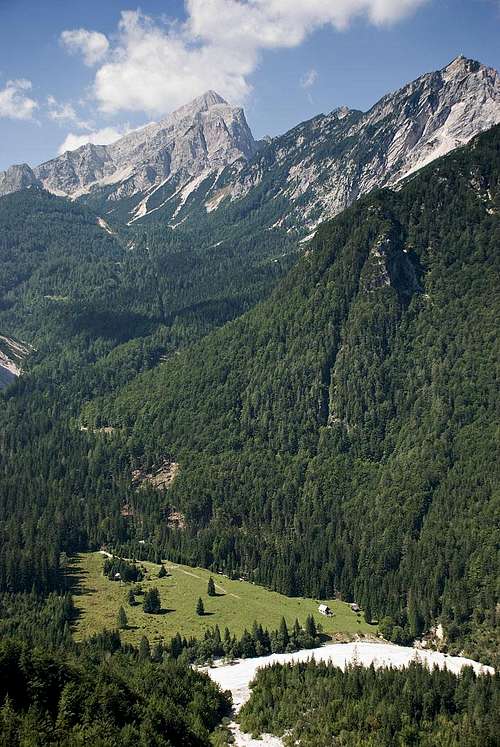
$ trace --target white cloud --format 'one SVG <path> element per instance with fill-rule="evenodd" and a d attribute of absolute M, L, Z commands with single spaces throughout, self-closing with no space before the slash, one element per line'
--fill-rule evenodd
<path fill-rule="evenodd" d="M 100 32 L 90 31 L 81 28 L 81 29 L 63 31 L 60 38 L 63 45 L 72 53 L 81 52 L 83 56 L 85 64 L 89 66 L 93 66 L 102 60 L 105 56 L 109 47 L 109 43 L 107 37 Z"/>
<path fill-rule="evenodd" d="M 300 86 L 305 89 L 311 88 L 317 81 L 319 76 L 317 70 L 313 68 L 303 75 L 300 80 Z"/>
<path fill-rule="evenodd" d="M 263 51 L 298 46 L 309 35 L 322 26 L 330 25 L 339 30 L 346 29 L 351 21 L 360 16 L 377 25 L 394 23 L 409 15 L 429 0 L 185 0 L 187 20 L 183 23 L 157 23 L 139 10 L 122 12 L 115 44 L 108 50 L 108 40 L 103 35 L 102 49 L 107 58 L 97 71 L 94 83 L 94 94 L 102 111 L 113 113 L 122 110 L 143 111 L 153 115 L 168 112 L 208 89 L 215 89 L 233 103 L 241 103 L 250 91 L 249 77 L 256 69 Z M 80 31 L 65 31 L 62 36 L 73 49 L 81 49 L 88 63 L 88 47 L 82 43 L 85 34 L 92 36 L 97 33 Z"/>
<path fill-rule="evenodd" d="M 79 117 L 72 104 L 67 102 L 58 102 L 54 96 L 49 96 L 47 99 L 48 110 L 47 115 L 51 120 L 57 122 L 62 125 L 63 124 L 71 123 L 75 125 L 80 129 L 91 130 L 92 128 L 90 124 Z"/>
<path fill-rule="evenodd" d="M 26 92 L 31 90 L 32 86 L 31 81 L 24 79 L 8 80 L 4 89 L 0 89 L 0 117 L 21 120 L 28 120 L 33 118 L 33 114 L 38 105 L 36 101 L 28 96 Z"/>
<path fill-rule="evenodd" d="M 52 96 L 47 97 L 47 103 L 49 108 L 48 117 L 54 121 L 73 121 L 77 120 L 77 115 L 72 105 L 68 103 L 60 103 Z"/>
<path fill-rule="evenodd" d="M 67 151 L 75 150 L 83 145 L 90 143 L 98 145 L 109 145 L 135 129 L 128 126 L 121 128 L 117 128 L 109 126 L 92 132 L 81 134 L 69 133 L 59 148 L 58 153 L 61 154 Z"/>

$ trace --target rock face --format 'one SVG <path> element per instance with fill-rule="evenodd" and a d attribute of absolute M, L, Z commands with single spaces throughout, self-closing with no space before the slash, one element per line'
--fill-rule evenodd
<path fill-rule="evenodd" d="M 41 186 L 36 177 L 33 171 L 28 164 L 12 165 L 4 172 L 0 172 L 0 195 L 4 195 L 22 190 L 32 186 Z"/>
<path fill-rule="evenodd" d="M 267 227 L 308 230 L 344 209 L 361 195 L 377 187 L 394 186 L 427 163 L 468 142 L 474 136 L 500 122 L 500 77 L 497 71 L 460 56 L 442 70 L 426 74 L 396 92 L 386 95 L 366 113 L 343 107 L 303 123 L 282 136 L 255 143 L 242 109 L 232 107 L 211 90 L 159 122 L 134 131 L 108 147 L 88 144 L 32 169 L 28 165 L 14 166 L 0 174 L 0 195 L 36 184 L 58 195 L 95 200 L 103 212 L 131 224 L 153 215 L 175 228 L 194 212 L 215 213 L 222 203 L 243 199 L 258 189 L 258 205 L 267 204 L 266 217 L 272 219 Z"/>
<path fill-rule="evenodd" d="M 275 223 L 286 228 L 302 224 L 310 227 L 338 213 L 360 196 L 376 187 L 395 186 L 410 174 L 437 158 L 466 143 L 474 136 L 500 122 L 500 77 L 497 71 L 460 56 L 442 70 L 424 75 L 396 92 L 385 96 L 366 113 L 342 108 L 303 123 L 283 136 L 276 138 L 246 166 L 237 173 L 234 167 L 224 181 L 218 180 L 219 195 L 234 200 L 243 197 L 264 182 L 269 199 L 282 198 L 288 207 Z M 217 193 L 207 196 L 206 207 L 209 211 L 217 200 Z"/>
<path fill-rule="evenodd" d="M 0 335 L 0 389 L 8 385 L 12 381 L 20 375 L 22 363 L 24 359 L 31 351 L 31 347 L 25 344 L 16 341 L 10 338 Z"/>
<path fill-rule="evenodd" d="M 229 106 L 226 101 L 212 90 L 188 104 L 182 107 L 160 122 L 151 124 L 127 135 L 111 145 L 105 146 L 87 144 L 74 151 L 70 151 L 33 169 L 26 165 L 14 166 L 0 174 L 0 194 L 6 194 L 36 184 L 60 196 L 77 197 L 96 189 L 107 188 L 107 199 L 111 201 L 144 193 L 171 180 L 174 188 L 185 185 L 191 180 L 222 169 L 236 160 L 250 158 L 257 148 L 242 109 Z"/>

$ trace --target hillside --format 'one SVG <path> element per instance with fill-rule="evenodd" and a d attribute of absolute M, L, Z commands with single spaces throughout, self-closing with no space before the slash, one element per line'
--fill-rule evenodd
<path fill-rule="evenodd" d="M 85 420 L 126 429 L 126 446 L 117 435 L 115 446 L 129 453 L 133 465 L 156 464 L 169 455 L 181 465 L 166 502 L 185 513 L 187 528 L 179 531 L 154 518 L 166 499 L 151 492 L 137 503 L 137 512 L 164 553 L 205 566 L 241 570 L 252 579 L 286 593 L 329 597 L 336 591 L 357 599 L 377 617 L 390 616 L 401 637 L 413 638 L 440 618 L 450 640 L 489 636 L 495 621 L 496 539 L 491 525 L 498 503 L 498 474 L 495 467 L 495 379 L 499 220 L 499 167 L 500 131 L 497 127 L 414 177 L 398 194 L 386 190 L 368 196 L 318 231 L 310 249 L 268 301 L 126 387 L 117 398 L 100 400 L 84 409 Z"/>
<path fill-rule="evenodd" d="M 115 231 L 89 207 L 52 195 L 43 189 L 31 188 L 0 198 L 0 333 L 29 342 L 40 353 L 33 361 L 46 363 L 69 348 L 78 349 L 81 355 L 91 360 L 106 354 L 118 344 L 134 338 L 148 338 L 155 333 L 162 339 L 146 344 L 164 354 L 200 336 L 246 310 L 268 293 L 278 277 L 293 263 L 296 248 L 292 241 L 274 235 L 263 248 L 250 236 L 237 238 L 239 263 L 235 263 L 235 246 L 221 240 L 208 247 L 195 232 L 175 234 L 170 230 L 152 231 L 131 236 L 124 231 Z M 99 350 L 92 349 L 96 339 L 104 340 Z M 156 362 L 159 356 L 152 352 L 152 360 Z"/>
<path fill-rule="evenodd" d="M 0 354 L 9 358 L 9 373 L 1 380 L 11 384 L 0 395 L 0 592 L 39 591 L 65 588 L 59 572 L 59 553 L 90 549 L 105 543 L 129 540 L 134 535 L 120 513 L 122 502 L 133 488 L 117 474 L 123 469 L 128 479 L 131 470 L 112 444 L 103 459 L 102 443 L 96 443 L 94 457 L 88 447 L 93 435 L 79 430 L 76 420 L 85 401 L 120 389 L 129 381 L 251 307 L 269 291 L 295 259 L 296 245 L 281 235 L 269 237 L 264 247 L 241 229 L 235 244 L 216 240 L 211 247 L 194 231 L 181 235 L 165 228 L 135 235 L 112 229 L 90 208 L 32 187 L 0 198 Z M 9 374 L 14 362 L 11 343 L 2 342 L 3 337 L 35 348 L 23 363 L 23 374 L 18 380 Z"/>

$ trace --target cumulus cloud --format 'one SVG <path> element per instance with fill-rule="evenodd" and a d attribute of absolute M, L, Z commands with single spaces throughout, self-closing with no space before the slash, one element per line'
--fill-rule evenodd
<path fill-rule="evenodd" d="M 256 69 L 263 51 L 298 46 L 315 30 L 328 25 L 344 31 L 355 18 L 364 18 L 376 25 L 392 24 L 409 15 L 429 0 L 185 0 L 186 21 L 182 23 L 156 22 L 139 10 L 122 12 L 115 43 L 108 49 L 108 40 L 103 35 L 102 52 L 107 58 L 95 73 L 94 94 L 102 111 L 113 113 L 123 110 L 144 111 L 152 115 L 165 113 L 209 89 L 215 89 L 233 103 L 241 103 L 250 91 L 249 77 Z M 87 49 L 80 41 L 84 34 L 95 35 L 81 30 L 63 32 L 63 39 L 74 39 L 73 47 L 88 55 Z"/>
<path fill-rule="evenodd" d="M 103 59 L 108 51 L 109 45 L 107 37 L 100 32 L 90 31 L 80 28 L 81 29 L 63 31 L 60 38 L 63 45 L 72 53 L 80 52 L 83 56 L 84 61 L 86 65 L 91 66 L 95 65 Z"/>
<path fill-rule="evenodd" d="M 27 95 L 27 92 L 31 90 L 32 86 L 31 81 L 24 79 L 10 80 L 6 82 L 6 86 L 0 90 L 0 117 L 21 120 L 29 120 L 33 118 L 34 111 L 38 108 L 38 103 Z"/>
<path fill-rule="evenodd" d="M 318 74 L 317 70 L 313 68 L 303 75 L 300 80 L 300 86 L 305 89 L 311 88 L 317 82 L 318 78 Z"/>
<path fill-rule="evenodd" d="M 98 130 L 81 134 L 69 133 L 59 148 L 58 153 L 61 154 L 67 151 L 75 150 L 83 145 L 90 143 L 97 145 L 108 145 L 116 141 L 133 130 L 133 128 L 126 126 L 119 128 L 109 126 Z"/>

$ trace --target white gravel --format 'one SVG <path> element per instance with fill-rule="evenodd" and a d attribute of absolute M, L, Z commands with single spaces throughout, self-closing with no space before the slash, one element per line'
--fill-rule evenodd
<path fill-rule="evenodd" d="M 274 654 L 269 656 L 238 660 L 231 664 L 219 664 L 205 670 L 211 678 L 215 682 L 224 690 L 231 690 L 236 713 L 250 696 L 250 685 L 258 669 L 276 663 L 304 662 L 312 658 L 318 661 L 329 661 L 343 669 L 347 663 L 356 661 L 365 666 L 373 664 L 377 667 L 389 666 L 404 667 L 417 658 L 431 667 L 448 668 L 451 672 L 459 673 L 464 666 L 472 666 L 476 673 L 494 674 L 493 668 L 463 657 L 453 657 L 434 651 L 398 646 L 390 643 L 362 642 L 327 645 L 319 648 L 302 650 L 291 654 Z M 268 735 L 263 735 L 262 739 L 256 740 L 241 732 L 237 724 L 230 724 L 235 738 L 235 744 L 242 747 L 279 747 L 283 744 L 278 738 Z"/>

